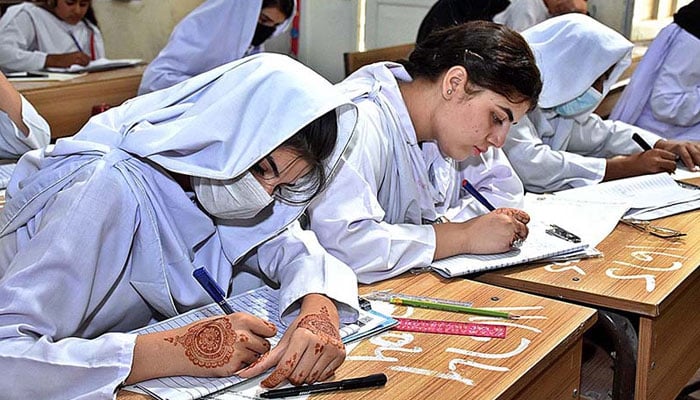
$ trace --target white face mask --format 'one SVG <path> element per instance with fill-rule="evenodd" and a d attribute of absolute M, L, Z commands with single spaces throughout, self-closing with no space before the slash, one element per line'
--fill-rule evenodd
<path fill-rule="evenodd" d="M 198 201 L 208 213 L 222 219 L 243 219 L 252 218 L 271 203 L 273 199 L 249 171 L 243 175 L 230 180 L 215 180 L 207 178 L 192 177 L 192 184 Z"/>
<path fill-rule="evenodd" d="M 602 99 L 603 95 L 591 86 L 586 92 L 574 99 L 561 105 L 554 107 L 554 111 L 558 114 L 564 117 L 571 117 L 593 111 Z"/>

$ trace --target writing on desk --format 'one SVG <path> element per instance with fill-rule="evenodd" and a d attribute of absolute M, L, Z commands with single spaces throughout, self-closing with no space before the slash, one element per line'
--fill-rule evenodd
<path fill-rule="evenodd" d="M 411 354 L 423 353 L 423 347 L 412 345 L 415 339 L 414 334 L 407 332 L 394 332 L 390 331 L 369 339 L 369 343 L 375 346 L 374 355 L 348 355 L 345 361 L 371 361 L 389 363 L 398 363 L 402 365 L 392 365 L 388 368 L 393 371 L 401 372 L 447 380 L 452 380 L 470 386 L 475 386 L 476 382 L 463 372 L 465 367 L 504 373 L 510 371 L 510 367 L 494 363 L 499 360 L 505 360 L 520 355 L 530 347 L 531 340 L 525 337 L 513 338 L 509 341 L 514 347 L 504 352 L 486 352 L 454 347 L 448 347 L 443 349 L 444 354 L 456 354 L 469 357 L 466 359 L 458 357 L 449 359 L 446 371 L 438 371 L 417 366 L 411 365 L 410 360 L 399 358 L 403 352 L 408 359 L 415 359 Z M 528 320 L 536 320 L 547 319 L 542 315 L 523 315 L 521 311 L 542 310 L 543 306 L 523 306 L 521 307 L 500 307 L 500 309 L 520 312 L 522 316 L 517 322 L 505 322 L 500 318 L 484 316 L 471 316 L 468 321 L 479 321 L 483 323 L 495 323 L 528 330 L 537 334 L 542 332 L 538 327 L 526 325 Z M 490 341 L 490 338 L 474 338 L 475 342 Z"/>
<path fill-rule="evenodd" d="M 612 263 L 622 267 L 610 267 L 605 270 L 605 274 L 607 277 L 619 280 L 643 280 L 645 283 L 645 291 L 650 292 L 655 291 L 657 274 L 680 270 L 684 264 L 680 261 L 673 261 L 680 259 L 684 261 L 687 257 L 671 253 L 668 251 L 681 251 L 681 248 L 673 248 L 665 247 L 663 251 L 659 251 L 656 247 L 646 246 L 637 246 L 629 245 L 625 247 L 633 250 L 629 253 L 632 258 L 641 262 L 649 263 L 659 258 L 671 258 L 670 264 L 662 265 L 642 265 L 627 261 L 613 260 Z M 587 275 L 585 270 L 579 264 L 580 260 L 574 260 L 572 261 L 551 263 L 543 267 L 547 272 L 559 273 L 573 271 L 582 276 Z M 654 272 L 656 273 L 630 274 L 625 273 L 634 270 L 641 270 L 647 272 Z"/>

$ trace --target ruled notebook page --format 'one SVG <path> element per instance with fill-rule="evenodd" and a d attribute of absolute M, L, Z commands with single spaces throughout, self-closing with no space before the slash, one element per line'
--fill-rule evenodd
<path fill-rule="evenodd" d="M 186 376 L 160 378 L 139 383 L 134 386 L 156 398 L 174 400 L 193 400 L 224 389 L 246 380 L 235 376 L 220 378 L 201 378 Z M 278 334 L 273 338 L 269 338 L 273 348 L 281 338 L 284 332 L 282 328 L 284 327 L 278 317 L 278 292 L 268 287 L 262 287 L 230 298 L 228 302 L 234 311 L 246 312 L 271 322 L 278 327 Z M 180 327 L 204 318 L 224 314 L 217 304 L 210 304 L 156 324 L 134 331 L 134 333 L 148 333 L 166 330 Z M 125 389 L 129 389 L 128 385 Z"/>
<path fill-rule="evenodd" d="M 483 255 L 468 254 L 455 256 L 440 260 L 432 263 L 431 268 L 442 275 L 449 278 L 479 272 L 491 270 L 525 263 L 558 255 L 567 254 L 585 249 L 588 245 L 584 243 L 575 243 L 564 240 L 546 233 L 547 226 L 540 222 L 533 221 L 528 225 L 529 233 L 528 237 L 519 248 L 503 253 Z"/>

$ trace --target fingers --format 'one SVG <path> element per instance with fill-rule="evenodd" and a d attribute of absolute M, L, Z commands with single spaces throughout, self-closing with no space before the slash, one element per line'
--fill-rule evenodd
<path fill-rule="evenodd" d="M 249 330 L 252 334 L 264 337 L 272 337 L 277 333 L 277 329 L 275 325 L 270 322 L 246 313 L 235 313 L 229 315 L 237 328 Z"/>
<path fill-rule="evenodd" d="M 275 369 L 266 379 L 261 382 L 261 386 L 269 388 L 272 388 L 278 385 L 289 377 L 294 371 L 300 358 L 299 351 L 302 351 L 297 346 L 290 345 Z"/>
<path fill-rule="evenodd" d="M 525 211 L 517 209 L 511 208 L 499 208 L 493 211 L 497 213 L 511 216 L 521 223 L 526 224 L 530 222 L 530 217 Z"/>
<path fill-rule="evenodd" d="M 235 373 L 242 378 L 250 378 L 256 376 L 269 369 L 276 365 L 282 354 L 282 352 L 276 349 L 269 352 L 267 352 L 261 355 L 256 359 L 251 362 L 249 366 Z"/>

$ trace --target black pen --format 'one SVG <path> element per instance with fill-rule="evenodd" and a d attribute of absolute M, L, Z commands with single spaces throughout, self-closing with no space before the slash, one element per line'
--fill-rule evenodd
<path fill-rule="evenodd" d="M 288 388 L 271 390 L 261 393 L 259 396 L 263 398 L 275 398 L 304 395 L 332 391 L 379 387 L 384 386 L 388 380 L 384 373 L 378 373 L 358 378 L 354 378 L 331 382 L 321 383 Z"/>
<path fill-rule="evenodd" d="M 645 151 L 653 150 L 652 149 L 652 147 L 637 133 L 632 134 L 632 139 Z"/>

